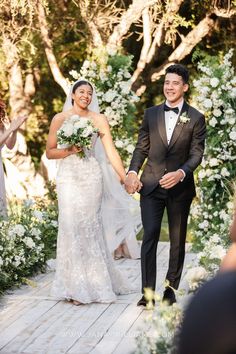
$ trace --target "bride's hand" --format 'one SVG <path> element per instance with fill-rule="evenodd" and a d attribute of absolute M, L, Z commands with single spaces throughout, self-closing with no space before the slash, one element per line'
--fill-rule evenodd
<path fill-rule="evenodd" d="M 82 148 L 78 146 L 72 145 L 74 146 L 72 146 L 68 148 L 68 152 L 71 154 L 75 154 L 81 152 L 82 150 Z"/>

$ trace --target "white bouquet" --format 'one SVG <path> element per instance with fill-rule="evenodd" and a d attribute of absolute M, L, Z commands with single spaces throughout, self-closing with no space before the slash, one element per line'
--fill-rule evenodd
<path fill-rule="evenodd" d="M 73 115 L 65 120 L 60 128 L 57 132 L 57 137 L 59 146 L 65 146 L 69 147 L 74 145 L 78 147 L 78 148 L 82 148 L 82 151 L 78 152 L 79 157 L 85 157 L 85 153 L 83 149 L 85 148 L 90 149 L 92 142 L 92 136 L 98 133 L 98 129 L 94 128 L 91 122 L 88 118 L 77 116 L 79 115 Z"/>

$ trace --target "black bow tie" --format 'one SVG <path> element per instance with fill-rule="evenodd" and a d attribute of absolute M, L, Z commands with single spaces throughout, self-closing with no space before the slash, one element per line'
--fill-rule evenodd
<path fill-rule="evenodd" d="M 179 108 L 177 107 L 170 107 L 165 104 L 164 107 L 164 111 L 172 111 L 176 113 L 177 115 L 179 112 Z"/>

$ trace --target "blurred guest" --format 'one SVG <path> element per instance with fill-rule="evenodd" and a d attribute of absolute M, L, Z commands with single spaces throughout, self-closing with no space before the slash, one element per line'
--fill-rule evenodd
<path fill-rule="evenodd" d="M 19 117 L 11 122 L 9 122 L 8 118 L 7 118 L 5 109 L 6 109 L 5 103 L 0 99 L 0 217 L 6 217 L 7 213 L 6 200 L 6 195 L 4 179 L 4 173 L 1 155 L 1 151 L 4 145 L 6 145 L 10 150 L 14 147 L 16 140 L 17 131 L 19 127 L 23 124 L 27 117 Z"/>
<path fill-rule="evenodd" d="M 204 284 L 192 299 L 185 313 L 183 323 L 180 332 L 179 342 L 177 354 L 236 354 L 236 275 L 236 215 L 235 213 L 230 231 L 230 235 L 233 242 L 222 262 L 219 274 L 213 279 Z"/>

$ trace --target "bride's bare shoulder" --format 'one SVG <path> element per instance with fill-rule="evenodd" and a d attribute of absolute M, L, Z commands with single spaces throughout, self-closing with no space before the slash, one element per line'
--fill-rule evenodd
<path fill-rule="evenodd" d="M 67 111 L 58 113 L 53 117 L 52 122 L 52 123 L 56 125 L 60 125 L 63 124 L 63 123 L 65 120 L 66 119 L 72 114 L 70 111 Z"/>

